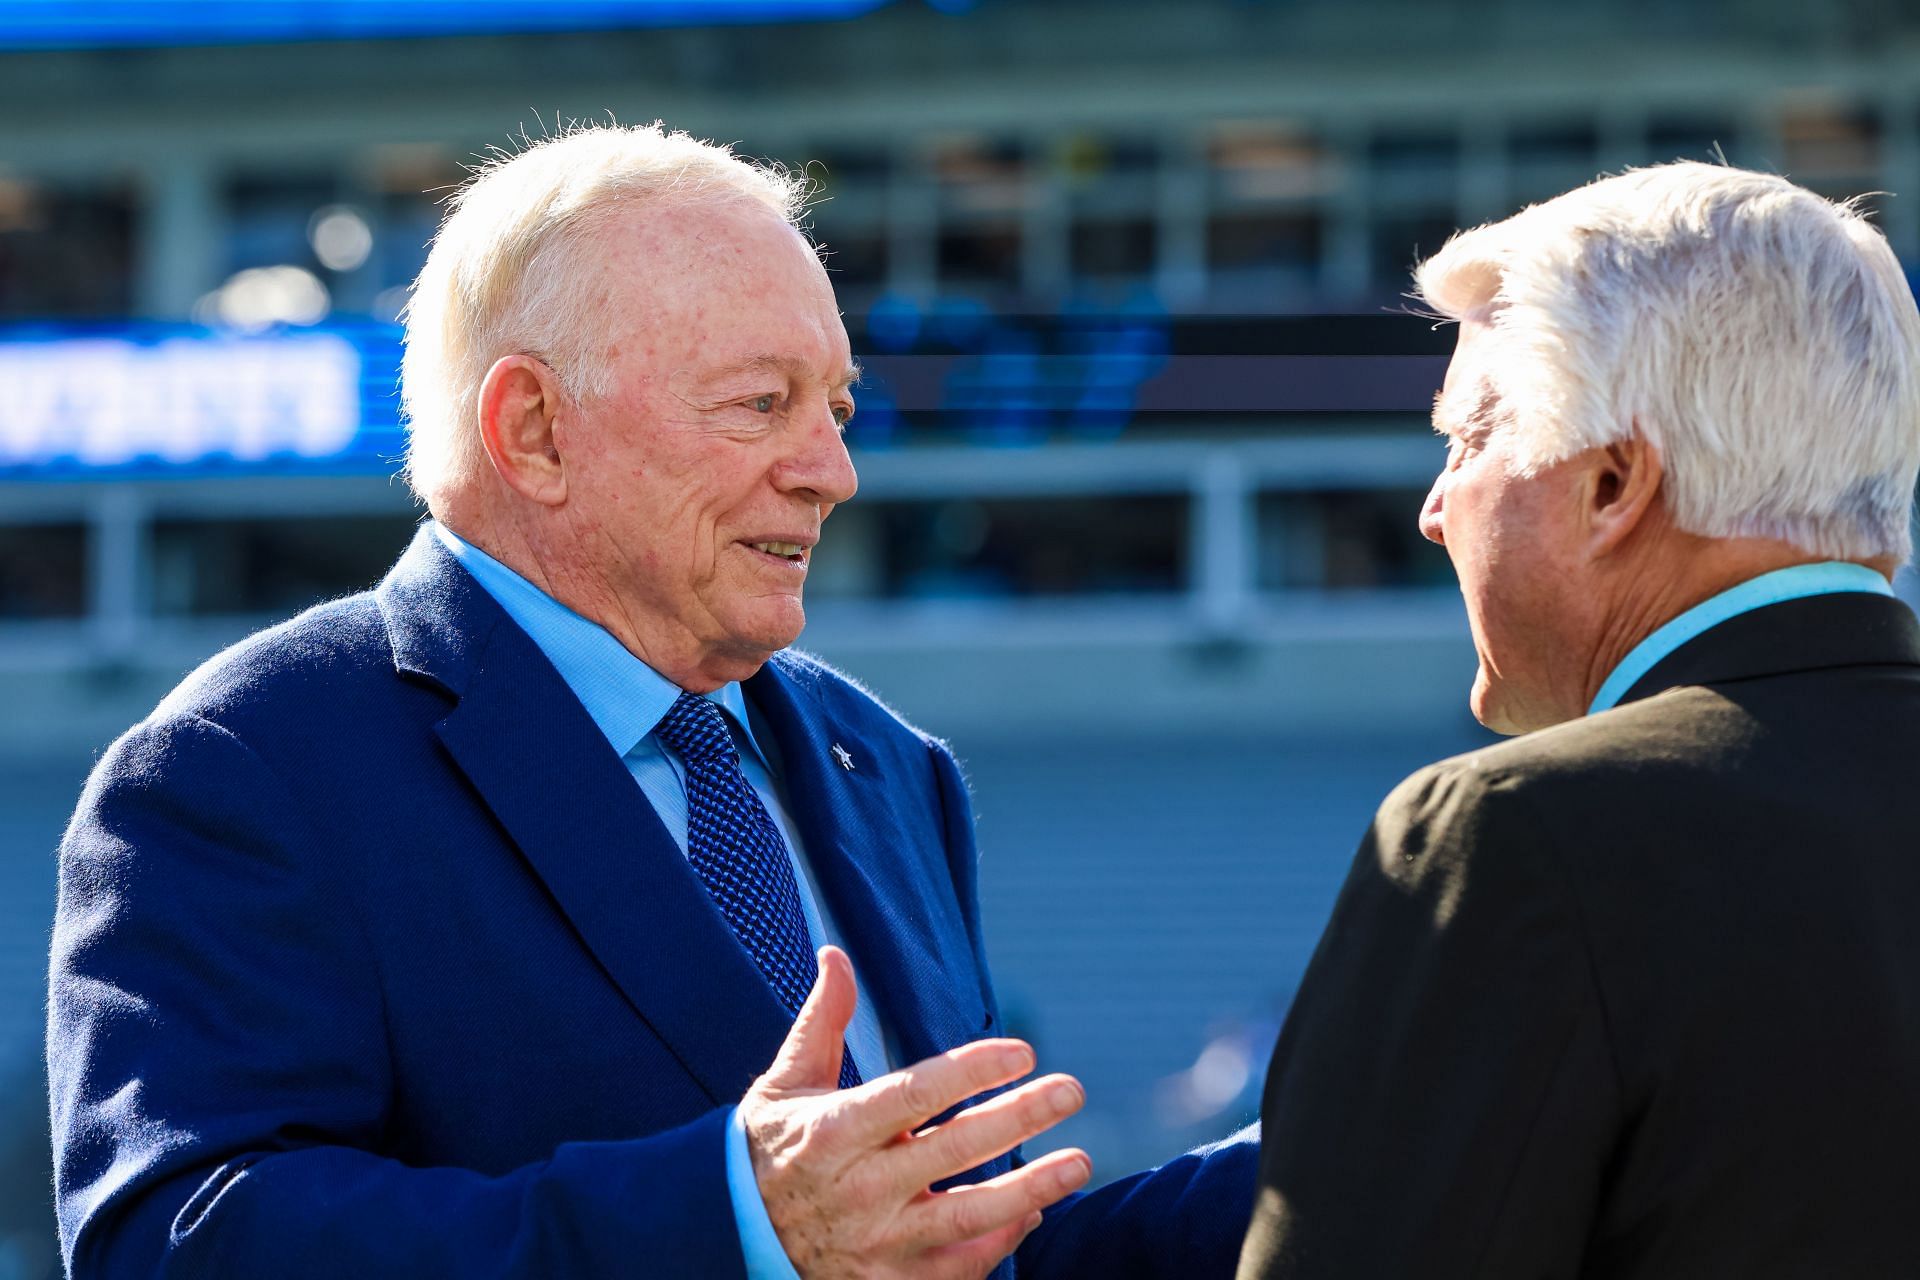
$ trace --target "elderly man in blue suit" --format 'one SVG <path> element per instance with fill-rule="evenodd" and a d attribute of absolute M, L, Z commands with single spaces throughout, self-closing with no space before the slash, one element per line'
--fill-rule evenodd
<path fill-rule="evenodd" d="M 251 639 L 199 670 L 100 762 L 63 846 L 48 1045 L 62 1241 L 73 1276 L 486 1277 L 619 1276 L 1199 1276 L 1230 1273 L 1252 1198 L 1256 1145 L 1245 1141 L 1081 1194 L 1091 1169 L 1077 1150 L 1023 1163 L 1017 1147 L 1081 1105 L 1076 1081 L 1032 1072 L 1028 1046 L 1003 1038 L 982 948 L 969 798 L 952 756 L 834 671 L 794 653 L 809 560 L 827 514 L 856 488 L 841 430 L 854 408 L 848 341 L 786 177 L 660 128 L 579 130 L 496 165 L 461 192 L 415 289 L 404 374 L 412 481 L 435 516 L 378 590 L 328 604 Z"/>

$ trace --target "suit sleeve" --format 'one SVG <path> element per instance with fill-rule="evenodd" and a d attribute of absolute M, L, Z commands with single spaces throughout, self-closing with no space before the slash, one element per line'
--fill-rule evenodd
<path fill-rule="evenodd" d="M 379 1154 L 392 1092 L 381 988 L 343 864 L 271 771 L 232 733 L 203 719 L 183 718 L 139 727 L 96 770 L 63 844 L 51 973 L 49 1046 L 59 1227 L 71 1277 L 533 1277 L 656 1273 L 729 1277 L 745 1274 L 725 1183 L 725 1108 L 679 1129 L 629 1141 L 564 1144 L 538 1163 L 499 1173 L 408 1166 Z"/>
<path fill-rule="evenodd" d="M 1201 1280 L 1232 1275 L 1252 1205 L 1260 1146 L 1258 1125 L 1218 1144 L 1187 1153 L 1160 1167 L 1112 1181 L 1091 1192 L 1070 1196 L 1047 1210 L 1042 1223 L 1016 1252 L 1017 1275 L 1023 1280 Z M 980 925 L 977 886 L 977 847 L 965 781 L 951 754 L 938 742 L 932 748 L 946 822 L 946 838 L 951 870 L 996 1023 L 1000 1017 L 991 989 Z"/>
<path fill-rule="evenodd" d="M 1260 1153 L 1260 1130 L 1254 1125 L 1223 1142 L 1189 1152 L 1157 1168 L 1121 1178 L 1055 1205 L 1016 1254 L 1019 1280 L 1208 1280 L 1232 1277 L 1253 1202 L 1256 1168 Z"/>
<path fill-rule="evenodd" d="M 1456 761 L 1415 774 L 1386 801 L 1360 850 L 1278 1042 L 1266 1085 L 1259 1194 L 1239 1273 L 1243 1280 L 1406 1275 L 1429 1278 L 1576 1276 L 1601 1180 L 1620 1122 L 1621 1092 L 1578 900 L 1561 858 L 1525 787 Z"/>

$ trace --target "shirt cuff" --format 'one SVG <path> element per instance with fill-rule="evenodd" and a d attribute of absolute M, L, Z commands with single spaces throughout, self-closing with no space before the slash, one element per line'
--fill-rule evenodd
<path fill-rule="evenodd" d="M 801 1280 L 797 1272 L 786 1255 L 764 1206 L 753 1169 L 742 1117 L 737 1106 L 729 1117 L 726 1142 L 726 1172 L 734 1216 L 745 1261 L 748 1280 Z"/>

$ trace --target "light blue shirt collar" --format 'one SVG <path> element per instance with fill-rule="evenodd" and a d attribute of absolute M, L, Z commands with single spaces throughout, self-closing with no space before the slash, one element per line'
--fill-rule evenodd
<path fill-rule="evenodd" d="M 634 655 L 603 627 L 566 607 L 526 579 L 435 521 L 431 526 L 438 539 L 543 651 L 617 753 L 625 758 L 657 725 L 683 691 Z M 744 694 L 736 681 L 705 695 L 726 710 L 761 763 L 768 763 L 750 729 Z"/>
<path fill-rule="evenodd" d="M 1588 715 L 1611 709 L 1655 665 L 1690 640 L 1722 622 L 1759 608 L 1796 599 L 1829 594 L 1861 592 L 1892 596 L 1894 592 L 1886 579 L 1876 571 L 1858 563 L 1835 561 L 1794 566 L 1762 574 L 1694 606 L 1651 633 L 1620 662 L 1596 694 Z"/>

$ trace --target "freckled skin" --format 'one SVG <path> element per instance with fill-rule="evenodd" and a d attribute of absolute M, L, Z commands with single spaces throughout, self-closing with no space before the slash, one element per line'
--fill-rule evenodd
<path fill-rule="evenodd" d="M 803 571 L 746 546 L 753 541 L 813 542 L 834 505 L 852 496 L 857 482 L 836 421 L 853 407 L 842 377 L 850 363 L 848 341 L 825 273 L 807 242 L 768 209 L 708 206 L 619 219 L 606 229 L 600 269 L 615 301 L 613 326 L 625 335 L 609 345 L 611 391 L 554 421 L 554 443 L 566 460 L 567 499 L 560 512 L 574 580 L 592 582 L 583 610 L 610 627 L 647 662 L 686 688 L 710 687 L 749 675 L 774 651 L 792 643 L 804 626 Z M 723 375 L 753 357 L 772 357 L 782 366 Z"/>

